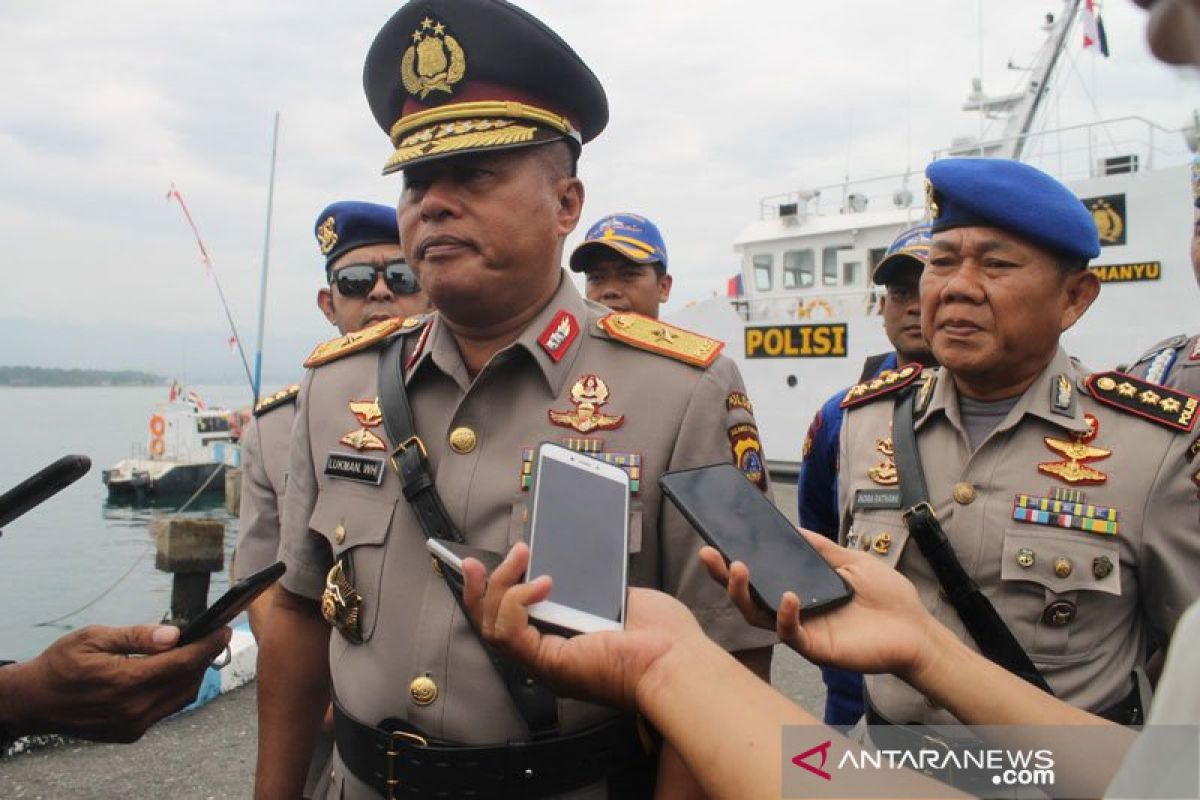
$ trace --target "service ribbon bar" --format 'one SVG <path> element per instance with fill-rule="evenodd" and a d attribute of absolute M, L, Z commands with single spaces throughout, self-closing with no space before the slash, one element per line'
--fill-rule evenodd
<path fill-rule="evenodd" d="M 1119 527 L 1117 509 L 1103 507 L 1066 500 L 1021 494 L 1016 496 L 1013 513 L 1014 520 L 1062 528 L 1080 530 L 1106 536 L 1117 536 Z"/>

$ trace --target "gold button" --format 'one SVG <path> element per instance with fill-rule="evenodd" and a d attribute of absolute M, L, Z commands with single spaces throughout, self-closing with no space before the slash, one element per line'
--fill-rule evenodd
<path fill-rule="evenodd" d="M 1055 559 L 1054 566 L 1054 571 L 1057 577 L 1062 578 L 1066 578 L 1070 576 L 1073 570 L 1073 567 L 1071 563 L 1067 558 L 1060 556 Z"/>
<path fill-rule="evenodd" d="M 1106 556 L 1101 556 L 1093 559 L 1093 573 L 1096 579 L 1102 580 L 1110 575 L 1113 570 L 1113 564 L 1110 558 Z"/>
<path fill-rule="evenodd" d="M 885 532 L 878 535 L 873 543 L 872 548 L 875 552 L 885 556 L 889 552 L 892 539 L 890 533 Z"/>
<path fill-rule="evenodd" d="M 1036 560 L 1035 554 L 1033 550 L 1029 548 L 1021 548 L 1018 552 L 1016 558 L 1018 564 L 1023 568 L 1027 569 L 1033 566 Z"/>
<path fill-rule="evenodd" d="M 344 543 L 346 535 L 345 527 L 339 522 L 334 529 L 334 536 L 336 544 L 340 545 Z"/>
<path fill-rule="evenodd" d="M 438 688 L 435 682 L 429 676 L 419 676 L 411 681 L 410 686 L 410 695 L 414 703 L 421 706 L 425 706 L 430 704 L 436 700 L 438 693 Z"/>
<path fill-rule="evenodd" d="M 953 497 L 956 502 L 963 505 L 970 504 L 976 497 L 977 492 L 974 486 L 968 482 L 959 482 L 954 485 L 952 492 Z"/>
<path fill-rule="evenodd" d="M 460 427 L 453 430 L 450 434 L 449 441 L 451 446 L 454 451 L 461 454 L 465 454 L 469 453 L 475 449 L 477 442 L 477 437 L 475 432 L 469 427 Z"/>

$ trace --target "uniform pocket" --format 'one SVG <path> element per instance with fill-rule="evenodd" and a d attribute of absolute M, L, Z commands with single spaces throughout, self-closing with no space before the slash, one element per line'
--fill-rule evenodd
<path fill-rule="evenodd" d="M 328 540 L 335 561 L 342 556 L 349 567 L 351 582 L 361 598 L 359 617 L 363 642 L 369 640 L 373 631 L 378 611 L 385 544 L 397 501 L 355 493 L 335 491 L 327 487 L 319 494 L 308 527 Z"/>

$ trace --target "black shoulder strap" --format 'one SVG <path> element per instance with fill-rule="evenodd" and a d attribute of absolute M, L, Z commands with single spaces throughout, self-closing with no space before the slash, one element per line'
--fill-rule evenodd
<path fill-rule="evenodd" d="M 859 376 L 858 383 L 866 382 L 878 374 L 883 364 L 891 354 L 891 352 L 872 355 L 865 359 L 860 377 Z"/>
<path fill-rule="evenodd" d="M 984 656 L 1035 686 L 1052 695 L 1052 690 L 991 603 L 961 565 L 930 504 L 914 430 L 913 392 L 905 390 L 896 398 L 893 422 L 893 442 L 905 525 L 932 569 L 943 591 Z"/>
<path fill-rule="evenodd" d="M 379 362 L 378 373 L 379 404 L 385 429 L 391 442 L 397 443 L 389 459 L 400 479 L 404 496 L 416 515 L 426 537 L 464 542 L 465 538 L 450 519 L 437 491 L 428 467 L 427 452 L 415 429 L 403 377 L 403 354 L 405 335 L 399 335 L 386 345 Z M 505 686 L 514 704 L 535 738 L 557 735 L 559 731 L 557 700 L 553 694 L 535 682 L 516 664 L 502 657 L 480 637 L 480 642 Z M 462 577 L 447 568 L 440 573 L 461 608 L 463 601 Z"/>

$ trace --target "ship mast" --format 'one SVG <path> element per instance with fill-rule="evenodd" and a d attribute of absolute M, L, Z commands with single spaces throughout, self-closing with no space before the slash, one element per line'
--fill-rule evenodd
<path fill-rule="evenodd" d="M 975 79 L 972 93 L 962 108 L 966 111 L 976 111 L 991 118 L 1007 116 L 1008 120 L 1001 140 L 985 143 L 981 141 L 970 144 L 960 141 L 954 149 L 956 155 L 974 154 L 1019 160 L 1041 104 L 1045 97 L 1053 74 L 1066 44 L 1067 38 L 1078 16 L 1081 0 L 1064 0 L 1062 12 L 1057 20 L 1048 14 L 1044 29 L 1048 34 L 1030 71 L 1030 80 L 1024 92 L 1001 97 L 988 97 L 982 91 L 981 78 Z"/>

